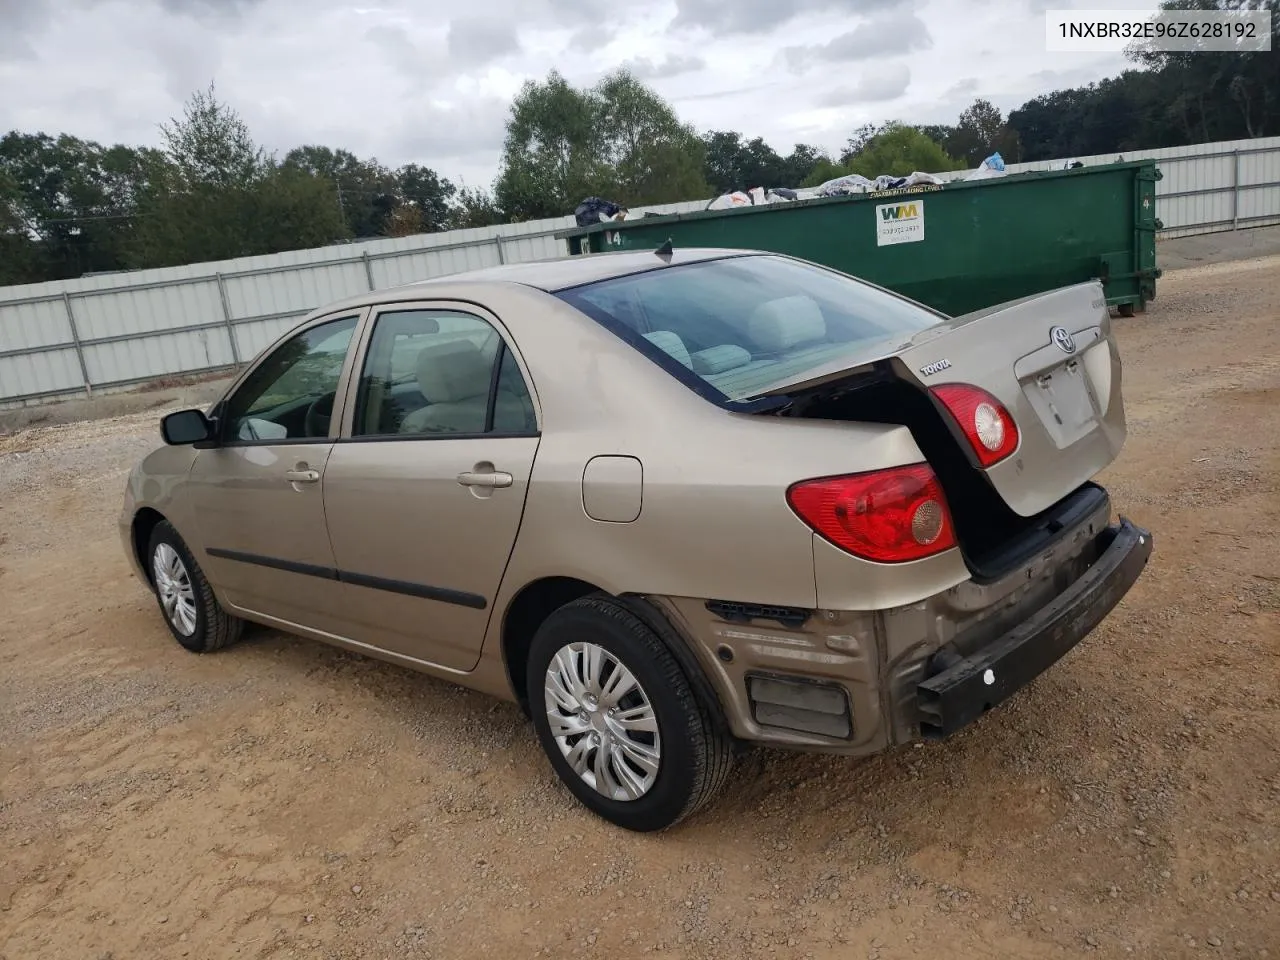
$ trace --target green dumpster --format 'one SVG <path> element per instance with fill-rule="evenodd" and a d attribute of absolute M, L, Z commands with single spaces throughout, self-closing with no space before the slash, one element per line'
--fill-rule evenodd
<path fill-rule="evenodd" d="M 803 258 L 865 279 L 953 316 L 1073 283 L 1101 279 L 1109 303 L 1127 315 L 1155 297 L 1155 234 L 1160 224 L 1155 215 L 1155 184 L 1162 176 L 1153 161 L 1135 161 L 937 185 L 923 185 L 856 195 L 608 222 L 560 232 L 572 255 L 657 248 L 669 239 L 675 247 L 728 247 L 776 252 Z"/>

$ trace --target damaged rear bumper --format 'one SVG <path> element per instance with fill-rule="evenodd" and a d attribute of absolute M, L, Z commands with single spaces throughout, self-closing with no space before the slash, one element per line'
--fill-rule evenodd
<path fill-rule="evenodd" d="M 926 739 L 940 739 L 950 735 L 1005 700 L 1061 658 L 1097 626 L 1136 582 L 1152 553 L 1152 534 L 1121 517 L 1118 523 L 1109 526 L 1100 538 L 1102 549 L 1094 563 L 1063 592 L 1012 629 L 961 660 L 949 662 L 935 657 L 931 672 L 916 688 L 921 734 Z"/>

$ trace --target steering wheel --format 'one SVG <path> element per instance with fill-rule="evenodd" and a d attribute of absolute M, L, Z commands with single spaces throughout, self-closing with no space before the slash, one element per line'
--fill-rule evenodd
<path fill-rule="evenodd" d="M 305 435 L 310 438 L 322 438 L 328 436 L 335 398 L 335 394 L 328 394 L 318 398 L 310 404 L 305 413 Z"/>

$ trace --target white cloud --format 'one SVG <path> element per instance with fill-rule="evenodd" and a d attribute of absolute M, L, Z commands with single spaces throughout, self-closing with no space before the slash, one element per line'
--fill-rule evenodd
<path fill-rule="evenodd" d="M 303 142 L 343 147 L 393 166 L 414 161 L 473 185 L 488 185 L 496 174 L 510 99 L 527 79 L 542 79 L 553 66 L 580 86 L 629 61 L 696 129 L 738 130 L 748 137 L 761 136 L 784 154 L 798 141 L 838 150 L 856 126 L 867 121 L 952 122 L 976 95 L 987 96 L 1006 113 L 1033 96 L 1115 74 L 1128 65 L 1119 54 L 1046 54 L 1040 0 L 665 0 L 650 5 L 601 0 L 491 0 L 465 11 L 439 0 L 0 0 L 0 130 L 66 132 L 107 143 L 159 144 L 158 124 L 180 113 L 185 96 L 215 80 L 219 95 L 242 114 L 259 140 L 280 154 Z M 1157 0 L 1065 0 L 1062 6 L 1151 8 Z"/>
<path fill-rule="evenodd" d="M 888 102 L 898 99 L 906 92 L 911 80 L 911 70 L 904 64 L 892 64 L 880 69 L 870 70 L 863 74 L 858 83 L 851 87 L 839 87 L 822 94 L 816 101 L 819 106 L 837 108 Z"/>

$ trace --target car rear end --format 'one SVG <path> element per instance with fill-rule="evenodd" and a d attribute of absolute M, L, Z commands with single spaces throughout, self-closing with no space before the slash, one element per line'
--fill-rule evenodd
<path fill-rule="evenodd" d="M 626 295 L 566 298 L 627 337 L 623 324 L 644 337 L 650 357 L 739 420 L 824 422 L 839 445 L 839 424 L 850 427 L 845 468 L 833 471 L 829 446 L 811 460 L 793 455 L 790 485 L 776 492 L 812 538 L 815 605 L 812 609 L 771 607 L 750 596 L 659 599 L 692 639 L 736 735 L 760 741 L 862 754 L 916 738 L 946 737 L 1025 686 L 1091 632 L 1136 582 L 1153 548 L 1150 533 L 1114 515 L 1110 497 L 1093 479 L 1120 452 L 1125 435 L 1120 362 L 1100 285 L 1082 284 L 959 318 L 947 318 L 845 276 L 785 258 L 759 256 L 680 268 L 703 271 L 695 288 L 689 276 L 627 283 Z M 917 453 L 905 462 L 879 462 L 851 439 L 869 423 L 908 431 Z"/>

